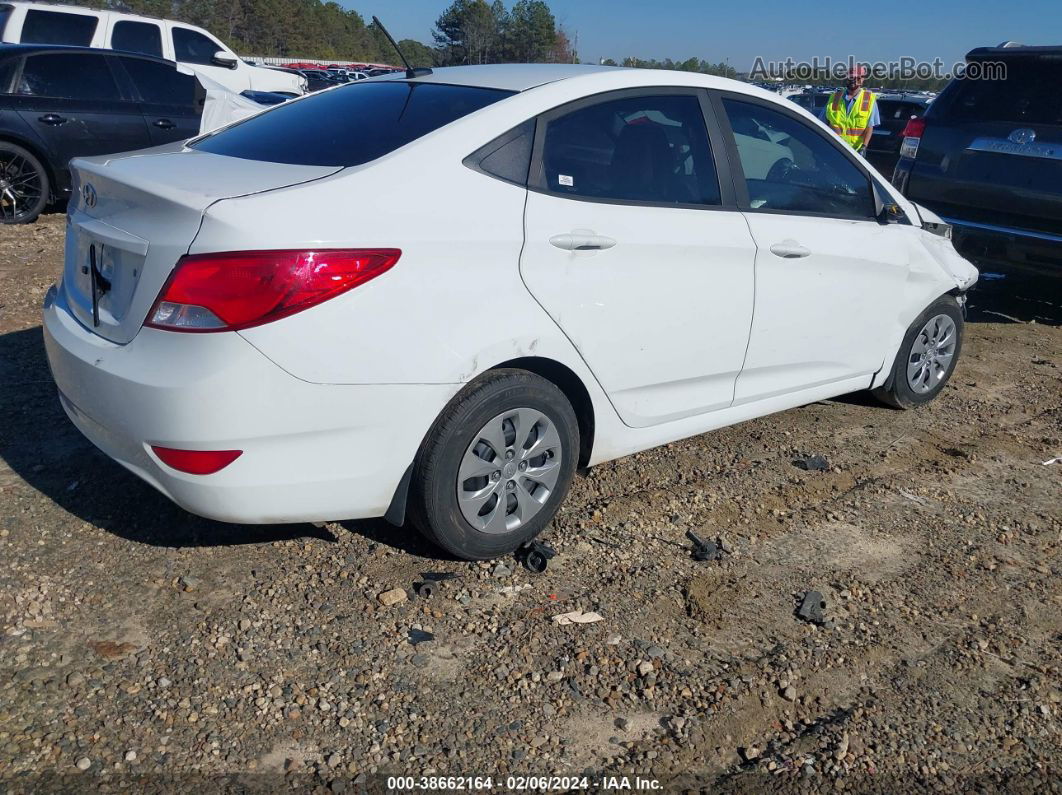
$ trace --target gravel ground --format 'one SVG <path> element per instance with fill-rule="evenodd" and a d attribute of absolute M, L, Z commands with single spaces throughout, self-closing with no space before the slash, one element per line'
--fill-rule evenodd
<path fill-rule="evenodd" d="M 31 226 L 0 229 L 0 790 L 306 790 L 383 789 L 381 774 L 491 776 L 498 791 L 510 775 L 587 775 L 591 790 L 607 775 L 652 778 L 666 791 L 1062 791 L 1062 587 L 1062 464 L 1041 464 L 1062 453 L 1062 330 L 1041 319 L 1051 286 L 1036 289 L 1040 322 L 971 322 L 959 370 L 939 399 L 921 412 L 890 411 L 861 396 L 822 402 L 602 465 L 576 480 L 570 499 L 544 537 L 559 553 L 543 575 L 530 574 L 511 560 L 475 565 L 446 559 L 410 532 L 378 521 L 259 527 L 226 526 L 187 515 L 87 444 L 62 415 L 45 364 L 37 309 L 61 262 L 63 216 L 52 215 Z M 687 530 L 722 541 L 722 560 L 697 563 L 684 536 Z M 793 612 L 809 588 L 825 595 L 825 625 L 801 621 Z M 412 598 L 411 587 L 426 572 L 452 572 L 432 599 Z M 560 625 L 551 617 L 574 610 L 597 611 L 598 623 Z M 791 462 L 802 453 L 825 456 L 827 471 L 803 471 Z"/>

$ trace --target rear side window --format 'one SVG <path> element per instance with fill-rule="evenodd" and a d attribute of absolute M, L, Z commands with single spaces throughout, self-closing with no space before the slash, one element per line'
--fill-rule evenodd
<path fill-rule="evenodd" d="M 99 21 L 97 16 L 30 9 L 26 14 L 20 39 L 21 43 L 35 43 L 89 46 L 95 33 Z"/>
<path fill-rule="evenodd" d="M 649 95 L 615 99 L 583 107 L 549 121 L 546 126 L 542 151 L 542 183 L 538 186 L 551 192 L 574 197 L 662 204 L 720 204 L 720 194 L 701 106 L 695 95 Z"/>
<path fill-rule="evenodd" d="M 921 115 L 924 110 L 924 106 L 915 103 L 892 100 L 879 100 L 878 105 L 879 113 L 883 121 L 892 120 L 906 121 L 915 116 Z"/>
<path fill-rule="evenodd" d="M 193 148 L 217 154 L 260 161 L 300 165 L 351 166 L 367 163 L 457 119 L 509 96 L 512 92 L 493 89 L 400 81 L 383 81 L 348 85 L 284 104 L 200 140 Z"/>
<path fill-rule="evenodd" d="M 17 94 L 45 97 L 90 100 L 119 100 L 121 97 L 111 71 L 103 55 L 70 53 L 34 55 L 27 57 L 18 86 Z"/>
<path fill-rule="evenodd" d="M 122 20 L 115 24 L 112 32 L 111 43 L 112 49 L 146 54 L 162 57 L 162 51 L 161 30 L 157 24 L 127 20 Z"/>
<path fill-rule="evenodd" d="M 190 106 L 195 104 L 196 77 L 178 72 L 176 68 L 167 64 L 136 58 L 122 58 L 121 62 L 132 80 L 142 100 L 149 103 Z"/>
<path fill-rule="evenodd" d="M 963 122 L 995 121 L 1017 124 L 1062 124 L 1062 92 L 1057 88 L 1062 82 L 1062 61 L 1037 58 L 1009 58 L 1004 61 L 1006 68 L 1006 79 L 999 80 L 981 79 L 957 79 L 946 89 L 950 95 L 945 115 L 947 119 Z"/>
<path fill-rule="evenodd" d="M 200 33 L 189 29 L 174 27 L 172 33 L 176 61 L 205 65 L 212 64 L 214 55 L 220 50 L 224 49 L 219 43 Z"/>

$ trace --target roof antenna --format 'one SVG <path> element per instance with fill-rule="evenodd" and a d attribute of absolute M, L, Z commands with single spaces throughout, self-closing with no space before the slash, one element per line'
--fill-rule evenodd
<path fill-rule="evenodd" d="M 432 68 L 422 67 L 415 68 L 411 67 L 408 61 L 391 35 L 375 15 L 372 18 L 373 24 L 377 26 L 384 34 L 398 54 L 406 68 L 406 79 L 412 79 L 421 76 L 432 74 Z"/>

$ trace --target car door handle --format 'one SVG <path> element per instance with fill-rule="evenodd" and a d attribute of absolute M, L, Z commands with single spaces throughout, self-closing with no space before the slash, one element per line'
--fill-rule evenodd
<path fill-rule="evenodd" d="M 550 244 L 558 248 L 571 251 L 584 250 L 598 250 L 609 249 L 616 245 L 616 241 L 610 237 L 586 233 L 566 233 L 553 236 L 549 240 Z"/>
<path fill-rule="evenodd" d="M 39 121 L 46 124 L 55 126 L 60 125 L 66 122 L 66 118 L 54 113 L 49 113 L 39 117 Z"/>
<path fill-rule="evenodd" d="M 175 123 L 168 119 L 164 118 L 160 118 L 153 122 L 153 125 L 159 128 L 164 129 L 171 129 L 176 126 Z"/>
<path fill-rule="evenodd" d="M 809 249 L 792 240 L 785 240 L 771 245 L 770 250 L 775 255 L 786 259 L 807 257 L 812 253 Z"/>

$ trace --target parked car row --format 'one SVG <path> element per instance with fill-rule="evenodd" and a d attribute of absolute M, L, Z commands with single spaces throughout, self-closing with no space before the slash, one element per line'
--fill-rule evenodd
<path fill-rule="evenodd" d="M 83 7 L 12 0 L 0 5 L 0 42 L 80 46 L 139 53 L 177 62 L 238 93 L 248 90 L 283 93 L 293 97 L 306 93 L 304 78 L 249 65 L 209 32 L 185 23 L 106 10 L 97 10 Z"/>

